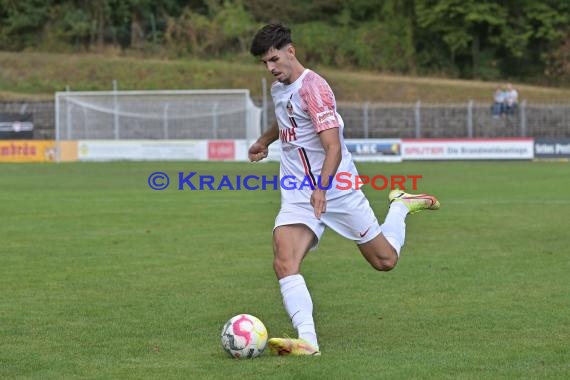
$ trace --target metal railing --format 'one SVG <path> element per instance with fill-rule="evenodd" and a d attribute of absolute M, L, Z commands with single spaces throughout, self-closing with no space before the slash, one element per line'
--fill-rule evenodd
<path fill-rule="evenodd" d="M 472 101 L 461 104 L 426 104 L 419 102 L 412 104 L 339 104 L 338 110 L 345 122 L 345 136 L 351 138 L 384 138 L 388 137 L 411 138 L 475 138 L 498 137 L 570 137 L 570 104 L 530 104 L 524 101 L 511 111 L 495 115 L 490 104 L 479 104 Z"/>
<path fill-rule="evenodd" d="M 465 103 L 445 104 L 430 104 L 419 102 L 412 103 L 393 104 L 381 103 L 354 103 L 338 102 L 338 110 L 345 122 L 345 137 L 350 138 L 477 138 L 500 137 L 561 137 L 570 138 L 570 104 L 541 104 L 522 101 L 514 112 L 497 116 L 492 114 L 492 105 L 470 101 Z M 55 126 L 54 103 L 49 101 L 37 102 L 0 102 L 0 112 L 25 112 L 34 114 L 34 138 L 55 139 Z M 272 101 L 268 100 L 265 111 L 267 116 L 261 119 L 267 120 L 267 126 L 275 118 Z M 262 100 L 258 99 L 256 103 L 262 105 Z M 262 123 L 262 129 L 266 128 Z"/>
<path fill-rule="evenodd" d="M 570 137 L 570 104 L 539 104 L 523 101 L 511 111 L 497 115 L 493 114 L 492 105 L 474 102 L 437 104 L 419 102 L 391 104 L 385 103 L 338 103 L 338 111 L 344 120 L 345 128 L 345 137 L 350 138 L 479 138 L 502 137 Z M 268 104 L 268 122 L 274 120 L 273 104 Z"/>

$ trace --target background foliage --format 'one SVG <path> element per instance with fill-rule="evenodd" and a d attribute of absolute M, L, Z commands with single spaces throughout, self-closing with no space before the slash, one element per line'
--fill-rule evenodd
<path fill-rule="evenodd" d="M 268 0 L 40 0 L 0 0 L 0 50 L 21 51 L 25 49 L 62 52 L 92 51 L 103 52 L 112 49 L 123 51 L 135 50 L 151 56 L 166 57 L 224 58 L 246 56 L 250 39 L 258 27 L 270 21 L 283 21 L 293 28 L 293 37 L 307 64 L 319 64 L 402 74 L 439 75 L 458 78 L 491 80 L 506 78 L 551 85 L 570 84 L 570 2 L 554 0 L 317 0 L 310 2 L 295 0 L 277 3 Z"/>

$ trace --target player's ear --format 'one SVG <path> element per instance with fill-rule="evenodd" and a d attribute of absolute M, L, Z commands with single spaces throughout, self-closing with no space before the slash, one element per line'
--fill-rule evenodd
<path fill-rule="evenodd" d="M 293 45 L 291 44 L 289 44 L 287 48 L 287 53 L 293 56 L 294 58 L 295 54 L 295 49 Z"/>

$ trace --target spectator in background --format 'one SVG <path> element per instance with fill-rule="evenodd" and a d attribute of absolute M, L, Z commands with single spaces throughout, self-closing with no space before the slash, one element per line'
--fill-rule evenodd
<path fill-rule="evenodd" d="M 498 86 L 494 94 L 494 99 L 492 109 L 492 114 L 494 118 L 498 118 L 502 116 L 504 114 L 506 105 L 506 92 L 499 86 Z"/>
<path fill-rule="evenodd" d="M 505 93 L 505 102 L 506 106 L 505 110 L 507 114 L 514 114 L 518 106 L 518 90 L 514 89 L 511 83 L 507 83 L 507 89 Z"/>

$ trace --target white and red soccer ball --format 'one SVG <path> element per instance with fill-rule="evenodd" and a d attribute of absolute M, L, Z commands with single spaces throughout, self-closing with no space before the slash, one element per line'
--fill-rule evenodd
<path fill-rule="evenodd" d="M 268 334 L 267 330 L 263 323 L 256 317 L 248 314 L 239 314 L 227 321 L 223 328 L 221 335 L 221 340 L 224 350 L 231 356 L 235 358 L 254 358 L 260 355 L 264 350 L 267 344 Z"/>

